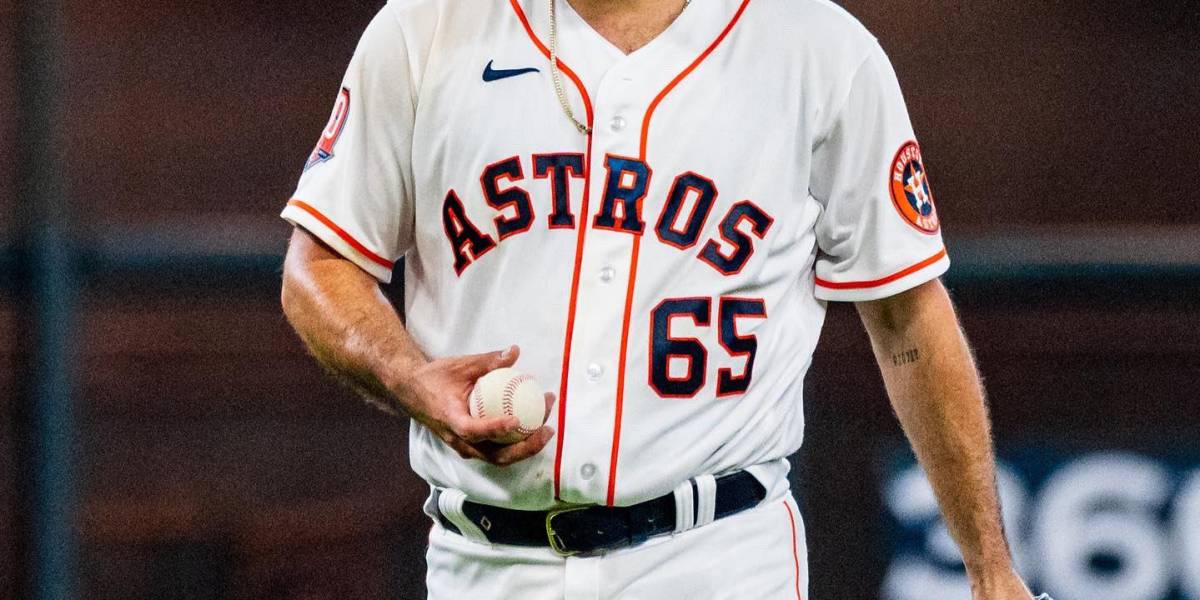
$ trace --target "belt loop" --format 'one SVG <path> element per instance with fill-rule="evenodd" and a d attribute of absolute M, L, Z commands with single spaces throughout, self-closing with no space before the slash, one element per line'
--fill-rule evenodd
<path fill-rule="evenodd" d="M 674 533 L 681 533 L 693 528 L 695 524 L 695 514 L 693 510 L 694 502 L 693 488 L 691 480 L 685 480 L 674 489 L 675 511 L 675 526 Z"/>
<path fill-rule="evenodd" d="M 703 526 L 712 523 L 715 517 L 716 503 L 716 482 L 714 476 L 707 474 L 695 477 L 698 501 L 697 506 L 697 513 L 695 516 L 695 527 Z"/>
<path fill-rule="evenodd" d="M 458 528 L 462 535 L 473 541 L 486 544 L 491 542 L 479 527 L 466 516 L 463 510 L 463 505 L 466 499 L 465 493 L 456 489 L 442 489 L 437 498 L 437 507 L 441 514 Z"/>

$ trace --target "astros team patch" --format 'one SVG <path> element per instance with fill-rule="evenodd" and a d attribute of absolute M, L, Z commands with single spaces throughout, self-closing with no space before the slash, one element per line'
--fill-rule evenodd
<path fill-rule="evenodd" d="M 306 163 L 304 169 L 306 170 L 319 163 L 324 162 L 333 157 L 334 147 L 341 134 L 349 115 L 350 107 L 350 92 L 348 88 L 342 87 L 327 125 L 323 131 L 317 144 Z"/>
<path fill-rule="evenodd" d="M 890 194 L 895 208 L 908 223 L 923 233 L 932 234 L 937 233 L 940 225 L 918 144 L 914 141 L 909 141 L 902 146 L 893 160 L 890 171 Z"/>

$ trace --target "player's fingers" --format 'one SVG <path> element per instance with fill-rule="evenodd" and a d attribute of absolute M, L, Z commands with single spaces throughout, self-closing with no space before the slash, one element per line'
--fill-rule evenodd
<path fill-rule="evenodd" d="M 469 443 L 479 442 L 489 439 L 502 437 L 516 430 L 520 425 L 518 420 L 512 416 L 504 416 L 480 418 L 471 417 L 469 414 L 463 413 L 453 417 L 451 422 L 447 423 L 456 436 Z"/>
<path fill-rule="evenodd" d="M 486 369 L 485 373 L 496 369 L 513 366 L 516 362 L 520 353 L 519 347 L 515 345 L 511 345 L 493 357 L 489 363 L 485 365 Z"/>
<path fill-rule="evenodd" d="M 515 363 L 520 352 L 519 348 L 515 345 L 503 350 L 466 356 L 462 357 L 465 375 L 473 380 L 493 370 L 511 366 Z"/>
<path fill-rule="evenodd" d="M 551 412 L 556 399 L 555 393 L 547 392 L 544 394 L 545 398 L 545 411 L 543 420 L 548 419 Z"/>
<path fill-rule="evenodd" d="M 486 354 L 486 359 L 480 362 L 479 365 L 482 369 L 481 375 L 496 369 L 513 366 L 516 362 L 520 353 L 519 346 L 513 345 L 499 352 Z"/>
<path fill-rule="evenodd" d="M 464 459 L 470 460 L 473 459 L 489 462 L 489 457 L 486 456 L 476 448 L 460 439 L 455 438 L 448 444 Z"/>
<path fill-rule="evenodd" d="M 443 429 L 434 429 L 435 434 L 445 443 L 457 452 L 463 459 L 471 459 L 488 460 L 483 453 L 448 431 Z"/>
<path fill-rule="evenodd" d="M 509 445 L 502 446 L 487 455 L 489 461 L 499 466 L 508 466 L 538 454 L 554 436 L 554 430 L 548 426 L 543 426 L 522 441 Z"/>

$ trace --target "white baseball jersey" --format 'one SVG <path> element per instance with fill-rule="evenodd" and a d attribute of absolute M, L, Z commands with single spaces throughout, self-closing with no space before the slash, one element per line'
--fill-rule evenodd
<path fill-rule="evenodd" d="M 565 96 L 576 115 L 594 129 L 585 135 L 563 113 L 552 82 L 548 45 L 549 14 L 545 0 L 392 0 L 368 27 L 346 73 L 332 116 L 282 217 L 309 231 L 383 282 L 403 256 L 407 330 L 429 356 L 451 356 L 521 345 L 519 367 L 560 395 L 550 422 L 558 434 L 540 455 L 506 469 L 463 459 L 420 424 L 412 423 L 410 457 L 414 470 L 433 485 L 461 490 L 474 501 L 521 509 L 546 509 L 561 502 L 628 505 L 668 493 L 688 477 L 747 468 L 771 487 L 786 479 L 786 457 L 802 445 L 802 382 L 822 326 L 827 301 L 877 300 L 935 278 L 949 267 L 926 175 L 894 71 L 872 34 L 828 0 L 696 0 L 656 39 L 627 56 L 597 33 L 564 1 L 557 2 L 559 51 Z"/>

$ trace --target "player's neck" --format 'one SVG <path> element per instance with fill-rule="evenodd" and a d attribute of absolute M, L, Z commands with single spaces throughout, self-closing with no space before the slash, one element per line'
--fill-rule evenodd
<path fill-rule="evenodd" d="M 630 53 L 647 44 L 665 30 L 681 13 L 685 6 L 684 0 L 566 0 L 577 13 L 598 33 L 626 54 Z"/>

